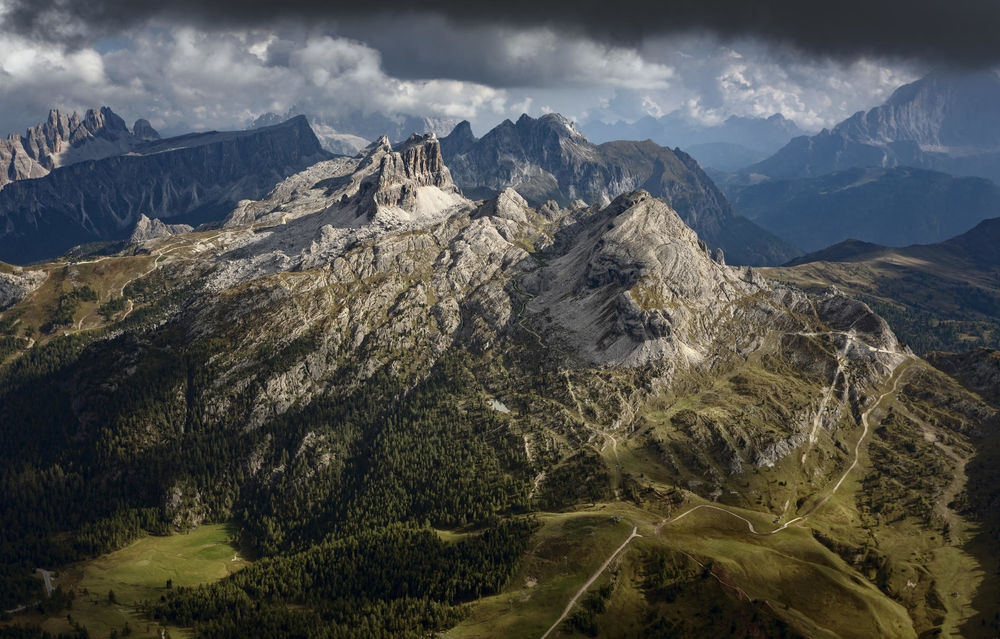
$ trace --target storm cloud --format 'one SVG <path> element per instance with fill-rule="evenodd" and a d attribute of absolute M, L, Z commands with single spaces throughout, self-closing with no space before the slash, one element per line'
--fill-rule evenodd
<path fill-rule="evenodd" d="M 290 22 L 342 21 L 378 21 L 385 17 L 437 15 L 464 25 L 498 25 L 546 27 L 562 32 L 575 32 L 598 41 L 632 45 L 655 35 L 685 32 L 707 32 L 723 38 L 757 37 L 813 54 L 838 57 L 882 56 L 971 65 L 991 65 L 1000 61 L 1000 2 L 988 0 L 852 0 L 808 2 L 801 0 L 669 0 L 615 2 L 588 0 L 541 2 L 534 0 L 508 0 L 502 3 L 482 3 L 465 0 L 382 0 L 376 3 L 305 0 L 247 0 L 154 2 L 139 0 L 8 0 L 4 18 L 5 25 L 21 34 L 66 43 L 131 28 L 155 18 L 202 27 L 258 27 Z"/>

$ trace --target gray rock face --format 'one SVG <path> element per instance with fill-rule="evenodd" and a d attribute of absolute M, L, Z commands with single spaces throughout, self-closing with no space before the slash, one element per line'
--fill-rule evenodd
<path fill-rule="evenodd" d="M 569 121 L 557 114 L 549 114 L 538 119 L 522 116 L 516 124 L 507 120 L 478 140 L 473 136 L 468 123 L 461 124 L 441 142 L 443 154 L 456 182 L 468 196 L 487 197 L 506 188 L 513 188 L 530 203 L 537 205 L 551 199 L 565 206 L 578 199 L 604 207 L 618 195 L 642 188 L 667 201 L 710 246 L 723 248 L 732 262 L 747 264 L 780 264 L 800 253 L 796 249 L 738 216 L 720 191 L 692 158 L 678 149 L 670 150 L 650 142 L 610 142 L 598 146 L 590 143 Z"/>
<path fill-rule="evenodd" d="M 164 224 L 161 220 L 154 218 L 150 218 L 142 214 L 136 224 L 131 235 L 128 240 L 129 245 L 139 244 L 152 239 L 157 239 L 180 233 L 192 232 L 194 228 L 189 225 L 180 224 L 172 225 Z"/>
<path fill-rule="evenodd" d="M 746 171 L 776 178 L 813 177 L 854 167 L 875 167 L 916 166 L 952 174 L 984 177 L 996 181 L 1000 180 L 1000 111 L 995 107 L 1000 101 L 1000 76 L 995 70 L 959 73 L 934 73 L 898 89 L 885 103 L 866 112 L 858 112 L 832 129 L 811 137 L 796 138 L 770 158 L 750 167 Z"/>
<path fill-rule="evenodd" d="M 260 197 L 282 179 L 327 157 L 303 117 L 273 127 L 242 132 L 196 134 L 145 143 L 128 154 L 57 168 L 42 179 L 14 182 L 0 190 L 0 259 L 20 263 L 56 256 L 73 246 L 85 242 L 127 239 L 141 214 L 183 223 L 195 224 L 220 219 L 241 199 Z"/>
<path fill-rule="evenodd" d="M 752 269 L 727 267 L 721 254 L 710 250 L 666 203 L 641 190 L 624 194 L 599 212 L 587 208 L 561 209 L 552 202 L 535 211 L 515 189 L 508 187 L 477 207 L 456 194 L 434 136 L 415 136 L 395 152 L 384 137 L 368 147 L 363 158 L 324 162 L 286 180 L 262 201 L 242 203 L 227 220 L 227 228 L 238 229 L 252 223 L 261 229 L 245 240 L 236 240 L 217 273 L 215 288 L 223 288 L 268 274 L 323 266 L 368 278 L 386 276 L 398 267 L 404 274 L 429 269 L 434 299 L 446 299 L 472 287 L 483 297 L 475 311 L 493 319 L 465 327 L 488 344 L 510 319 L 514 306 L 507 282 L 523 276 L 523 286 L 533 297 L 525 308 L 528 314 L 549 319 L 542 332 L 555 331 L 587 365 L 640 367 L 654 364 L 666 371 L 691 369 L 711 360 L 718 345 L 746 353 L 760 345 L 761 333 L 745 330 L 748 322 L 781 325 L 808 300 L 803 295 L 775 291 Z M 861 304 L 840 296 L 823 302 L 817 311 L 839 327 L 872 335 L 871 342 L 889 349 L 896 346 L 886 325 Z M 455 305 L 441 303 L 434 312 L 441 326 L 461 327 L 460 308 L 471 301 L 462 294 Z M 371 243 L 371 263 L 339 267 L 346 251 Z M 530 236 L 546 257 L 542 267 L 520 247 Z M 442 261 L 453 264 L 444 276 L 439 267 Z M 539 232 L 545 226 L 556 230 L 554 237 Z M 380 312 L 367 306 L 358 316 Z"/>
<path fill-rule="evenodd" d="M 13 134 L 5 140 L 0 140 L 0 165 L 4 169 L 0 174 L 0 187 L 14 181 L 45 176 L 53 169 L 81 161 L 97 159 L 128 152 L 145 141 L 160 138 L 147 120 L 139 120 L 136 124 L 138 131 L 130 131 L 123 120 L 107 107 L 102 107 L 98 110 L 88 110 L 82 118 L 76 113 L 64 114 L 57 110 L 50 111 L 47 121 L 28 129 L 24 136 Z"/>
<path fill-rule="evenodd" d="M 705 325 L 723 326 L 733 316 L 733 301 L 769 291 L 761 279 L 752 277 L 749 271 L 726 267 L 713 260 L 705 245 L 668 205 L 641 190 L 619 196 L 614 202 L 584 224 L 569 251 L 547 263 L 534 279 L 538 295 L 529 305 L 529 311 L 541 313 L 546 309 L 561 333 L 569 336 L 574 351 L 598 365 L 642 366 L 655 361 L 661 366 L 686 368 L 701 362 L 706 356 L 705 345 L 716 341 L 720 335 L 705 332 Z"/>
<path fill-rule="evenodd" d="M 17 271 L 10 273 L 0 271 L 0 311 L 18 302 L 39 287 L 47 277 L 47 273 L 40 270 L 28 270 L 26 271 Z"/>
<path fill-rule="evenodd" d="M 149 141 L 159 140 L 161 137 L 157 131 L 152 126 L 148 120 L 144 119 L 139 119 L 133 124 L 132 132 L 133 136 L 142 140 Z"/>
<path fill-rule="evenodd" d="M 413 134 L 396 153 L 388 152 L 381 156 L 379 168 L 370 182 L 366 182 L 363 188 L 370 188 L 374 190 L 371 200 L 370 216 L 375 216 L 375 209 L 380 207 L 412 209 L 417 206 L 418 188 L 422 186 L 433 186 L 451 193 L 458 193 L 457 189 L 452 182 L 449 170 L 444 164 L 439 143 L 433 133 L 423 135 Z"/>

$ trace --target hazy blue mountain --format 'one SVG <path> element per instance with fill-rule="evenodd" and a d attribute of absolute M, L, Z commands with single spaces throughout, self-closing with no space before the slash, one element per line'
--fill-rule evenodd
<path fill-rule="evenodd" d="M 588 137 L 596 142 L 627 139 L 632 140 L 649 139 L 659 144 L 684 148 L 696 156 L 693 147 L 705 145 L 728 145 L 716 147 L 716 152 L 727 148 L 733 156 L 714 156 L 715 163 L 706 164 L 724 170 L 732 170 L 744 167 L 778 150 L 792 139 L 805 133 L 795 123 L 779 114 L 775 114 L 767 118 L 731 116 L 719 125 L 709 126 L 693 121 L 676 111 L 658 118 L 647 116 L 634 122 L 620 121 L 611 124 L 598 121 L 582 123 L 579 127 Z M 740 159 L 746 158 L 748 153 L 755 154 L 747 163 L 737 166 L 732 166 Z"/>
<path fill-rule="evenodd" d="M 970 279 L 976 277 L 979 272 L 1000 268 L 1000 217 L 983 220 L 968 231 L 940 242 L 925 244 L 917 244 L 897 248 L 851 239 L 799 257 L 790 262 L 789 267 L 819 262 L 860 262 L 895 256 L 901 256 L 925 268 L 933 264 L 944 265 L 956 273 L 962 272 Z M 956 269 L 956 265 L 961 265 L 963 269 Z"/>
<path fill-rule="evenodd" d="M 686 151 L 711 173 L 709 169 L 725 172 L 735 172 L 747 166 L 757 162 L 767 157 L 767 153 L 740 145 L 724 142 L 711 142 L 685 146 Z"/>
<path fill-rule="evenodd" d="M 1000 179 L 1000 75 L 993 70 L 962 73 L 934 73 L 900 88 L 882 105 L 865 112 L 858 112 L 830 130 L 825 129 L 815 136 L 795 138 L 771 157 L 747 168 L 749 172 L 776 178 L 813 177 L 852 167 L 870 167 L 918 166 L 954 174 Z"/>
<path fill-rule="evenodd" d="M 968 177 L 960 178 L 929 170 L 901 167 L 892 169 L 872 168 L 854 168 L 814 178 L 768 181 L 744 188 L 735 195 L 733 202 L 738 211 L 768 230 L 809 252 L 851 238 L 893 246 L 938 242 L 968 230 L 982 220 L 1000 215 L 1000 187 L 987 179 Z"/>

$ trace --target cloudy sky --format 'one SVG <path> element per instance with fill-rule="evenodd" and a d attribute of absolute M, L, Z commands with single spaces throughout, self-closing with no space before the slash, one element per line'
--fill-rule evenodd
<path fill-rule="evenodd" d="M 471 119 L 478 134 L 506 118 L 555 110 L 575 119 L 628 120 L 680 110 L 692 120 L 712 124 L 730 115 L 766 116 L 779 112 L 807 129 L 819 129 L 882 101 L 896 87 L 942 65 L 993 66 L 1000 57 L 995 35 L 1000 29 L 1000 4 L 991 0 L 909 0 L 843 0 L 824 9 L 802 0 L 678 0 L 674 2 L 547 2 L 516 0 L 484 6 L 466 0 L 362 3 L 253 0 L 237 2 L 118 0 L 0 0 L 0 132 L 19 131 L 43 118 L 51 106 L 70 110 L 108 104 L 129 121 L 144 116 L 165 133 L 216 128 L 240 128 L 260 113 L 295 110 L 330 118 L 363 112 Z"/>

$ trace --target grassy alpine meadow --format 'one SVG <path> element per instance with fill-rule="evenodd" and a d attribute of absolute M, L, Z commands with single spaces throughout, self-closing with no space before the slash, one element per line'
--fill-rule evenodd
<path fill-rule="evenodd" d="M 159 599 L 170 587 L 191 586 L 215 582 L 249 564 L 231 540 L 233 531 L 225 523 L 202 526 L 189 532 L 166 536 L 147 536 L 118 551 L 87 561 L 72 565 L 53 575 L 52 586 L 76 593 L 71 608 L 47 617 L 37 613 L 14 616 L 16 623 L 37 624 L 52 634 L 70 631 L 73 621 L 85 626 L 92 637 L 123 636 L 129 631 L 133 637 L 160 637 L 162 628 L 173 637 L 188 636 L 188 631 L 164 626 L 143 616 L 137 607 L 141 602 Z"/>

